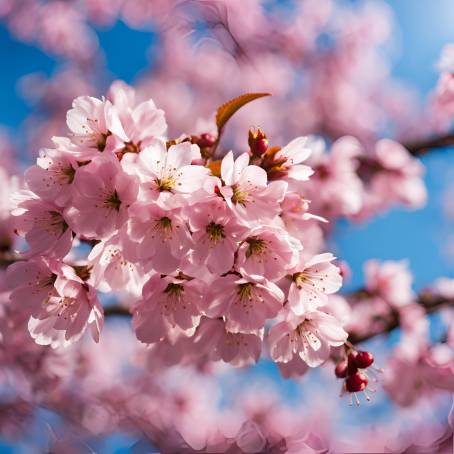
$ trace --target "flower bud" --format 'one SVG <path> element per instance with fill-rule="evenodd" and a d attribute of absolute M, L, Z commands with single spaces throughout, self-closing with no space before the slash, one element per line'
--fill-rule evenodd
<path fill-rule="evenodd" d="M 345 387 L 348 392 L 353 393 L 357 392 L 364 391 L 367 386 L 368 382 L 367 376 L 360 372 L 358 372 L 348 377 L 347 378 L 345 382 Z"/>
<path fill-rule="evenodd" d="M 363 369 L 368 367 L 372 365 L 374 361 L 374 357 L 373 357 L 372 353 L 371 353 L 367 351 L 359 351 L 356 356 L 354 360 L 357 367 Z"/>
<path fill-rule="evenodd" d="M 250 128 L 248 136 L 248 143 L 252 154 L 256 156 L 261 156 L 267 151 L 269 144 L 268 140 L 265 133 L 258 128 L 256 132 Z"/>

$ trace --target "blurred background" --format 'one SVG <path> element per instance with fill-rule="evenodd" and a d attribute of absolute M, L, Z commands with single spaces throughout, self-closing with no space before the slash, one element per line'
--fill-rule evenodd
<path fill-rule="evenodd" d="M 155 2 L 154 11 L 147 10 L 147 19 L 141 22 L 141 7 L 120 15 L 112 13 L 92 2 L 91 17 L 72 16 L 63 7 L 73 2 L 59 2 L 63 12 L 48 20 L 56 21 L 61 17 L 63 28 L 74 28 L 69 34 L 43 37 L 33 30 L 34 2 L 24 2 L 24 8 L 29 8 L 28 14 L 18 14 L 20 0 L 0 0 L 0 126 L 22 169 L 32 162 L 48 137 L 61 128 L 56 119 L 64 120 L 64 111 L 69 108 L 72 98 L 79 94 L 102 95 L 113 80 L 121 79 L 129 84 L 138 86 L 160 106 L 167 85 L 153 83 L 154 71 L 162 74 L 163 43 L 159 27 L 169 27 L 154 20 L 167 13 L 165 2 Z M 420 291 L 441 276 L 454 277 L 454 244 L 453 225 L 447 212 L 454 201 L 454 149 L 446 148 L 425 154 L 421 159 L 426 169 L 424 178 L 428 193 L 427 205 L 417 210 L 395 207 L 370 219 L 360 222 L 343 219 L 337 221 L 329 241 L 338 258 L 348 263 L 352 274 L 345 286 L 345 291 L 359 289 L 364 281 L 363 263 L 370 258 L 385 260 L 407 260 L 414 277 L 414 289 Z M 379 46 L 380 64 L 366 59 L 362 71 L 369 75 L 381 70 L 398 85 L 402 83 L 408 96 L 390 95 L 389 102 L 395 102 L 394 111 L 421 110 L 423 116 L 426 103 L 434 91 L 439 75 L 436 65 L 444 45 L 454 40 L 454 3 L 450 0 L 407 0 L 377 1 L 345 0 L 332 3 L 338 8 L 364 9 L 380 9 L 379 19 L 388 21 L 389 31 Z M 438 399 L 436 405 L 421 402 L 418 407 L 397 408 L 381 389 L 374 397 L 374 402 L 351 408 L 338 398 L 338 389 L 329 385 L 331 371 L 318 370 L 299 381 L 283 379 L 274 365 L 262 360 L 257 366 L 242 372 L 226 372 L 222 379 L 225 401 L 235 401 L 238 388 L 245 384 L 265 391 L 270 385 L 289 404 L 297 401 L 314 410 L 322 422 L 326 401 L 332 402 L 326 408 L 336 407 L 336 426 L 341 436 L 352 437 L 364 430 L 399 420 L 396 430 L 396 444 L 399 440 L 398 431 L 427 418 L 434 422 L 445 418 L 452 402 L 447 398 Z M 97 452 L 128 452 L 131 441 L 127 435 L 118 435 L 95 438 L 89 446 Z M 398 332 L 386 339 L 376 338 L 366 346 L 377 355 L 377 363 L 385 362 L 387 348 L 397 342 Z M 6 440 L 0 446 L 1 452 L 33 452 L 33 440 L 43 436 L 32 430 L 23 444 L 13 444 Z M 284 0 L 264 2 L 272 15 L 280 15 L 294 3 Z M 189 75 L 194 78 L 209 77 L 211 53 L 200 50 L 204 60 L 203 72 Z M 165 64 L 169 65 L 185 51 L 177 48 L 174 55 L 166 47 Z M 174 90 L 179 77 L 184 80 L 188 73 L 182 70 L 180 74 L 173 74 L 167 90 Z M 319 33 L 316 46 L 330 46 L 331 35 Z M 203 104 L 211 104 L 213 113 L 219 103 L 208 95 Z M 403 135 L 410 138 L 418 126 L 411 125 Z M 203 35 L 205 26 L 195 22 L 196 32 Z M 68 39 L 66 48 L 59 48 L 55 41 Z M 185 123 L 174 114 L 176 130 Z M 437 316 L 433 317 L 432 331 L 437 336 Z M 225 90 L 219 93 L 219 98 L 229 99 Z M 49 412 L 43 419 L 50 420 L 55 417 Z M 343 27 L 340 18 L 335 27 Z M 179 100 L 167 101 L 170 106 Z M 232 136 L 231 141 L 237 144 L 237 138 Z M 209 106 L 203 111 L 208 116 Z M 231 16 L 233 23 L 239 18 Z"/>

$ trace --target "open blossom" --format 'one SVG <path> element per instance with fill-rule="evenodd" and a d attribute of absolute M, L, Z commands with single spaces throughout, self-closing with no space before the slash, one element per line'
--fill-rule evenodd
<path fill-rule="evenodd" d="M 64 141 L 60 140 L 57 145 L 57 149 L 45 149 L 40 151 L 40 155 L 37 159 L 37 164 L 29 168 L 25 173 L 25 180 L 30 190 L 46 201 L 51 201 L 60 206 L 64 206 L 70 199 L 72 185 L 78 164 L 74 156 L 70 153 L 64 151 L 59 148 L 64 146 Z"/>
<path fill-rule="evenodd" d="M 108 96 L 117 109 L 123 130 L 127 139 L 123 144 L 120 152 L 126 153 L 129 152 L 137 153 L 149 145 L 153 139 L 158 139 L 165 140 L 165 136 L 167 129 L 167 124 L 165 118 L 164 111 L 156 107 L 155 103 L 151 99 L 141 102 L 137 102 L 135 90 L 123 82 L 119 81 L 115 81 L 110 87 Z"/>
<path fill-rule="evenodd" d="M 190 165 L 193 160 L 200 158 L 200 152 L 198 146 L 187 142 L 180 143 L 172 146 L 167 150 L 165 142 L 155 139 L 149 146 L 140 152 L 137 161 L 132 164 L 142 183 L 141 188 L 141 196 L 143 200 L 152 200 L 166 208 L 183 206 L 189 202 L 194 195 L 203 185 L 209 174 L 209 170 L 205 167 L 198 165 Z"/>
<path fill-rule="evenodd" d="M 116 158 L 100 158 L 77 170 L 75 177 L 73 199 L 65 214 L 72 229 L 78 234 L 91 239 L 105 239 L 126 222 L 129 207 L 136 199 L 138 188 L 137 182 L 134 177 L 123 172 Z"/>
<path fill-rule="evenodd" d="M 76 341 L 82 336 L 88 326 L 90 326 L 92 337 L 98 342 L 103 323 L 103 309 L 97 298 L 95 290 L 80 278 L 72 267 L 52 259 L 37 258 L 26 261 L 15 263 L 8 268 L 8 275 L 11 285 L 15 289 L 11 292 L 10 299 L 13 305 L 20 311 L 30 316 L 29 325 L 30 333 L 37 343 L 42 345 L 63 346 Z"/>
<path fill-rule="evenodd" d="M 68 272 L 68 267 L 63 275 L 58 276 L 54 284 L 56 293 L 50 297 L 36 317 L 31 317 L 28 324 L 30 333 L 37 343 L 41 345 L 50 345 L 54 347 L 65 346 L 80 339 L 88 326 L 94 340 L 98 343 L 103 324 L 103 309 L 97 297 L 95 289 L 80 279 L 72 270 Z"/>
<path fill-rule="evenodd" d="M 57 275 L 61 273 L 61 264 L 53 260 L 47 260 L 41 257 L 37 257 L 26 261 L 19 261 L 9 266 L 7 272 L 8 280 L 13 290 L 10 295 L 10 299 L 12 303 L 19 311 L 23 311 L 30 315 L 37 316 L 50 297 L 56 294 L 54 285 Z"/>
<path fill-rule="evenodd" d="M 312 152 L 310 146 L 311 142 L 308 137 L 297 137 L 275 154 L 274 159 L 278 162 L 283 162 L 279 166 L 277 172 L 280 179 L 288 182 L 289 190 L 295 191 L 299 191 L 305 187 L 300 183 L 307 181 L 314 172 L 309 166 L 301 164 L 303 162 L 308 159 Z"/>
<path fill-rule="evenodd" d="M 241 245 L 238 250 L 238 269 L 243 275 L 258 279 L 262 277 L 271 280 L 277 280 L 281 278 L 299 262 L 299 253 L 302 249 L 301 243 L 297 240 L 293 238 L 284 230 L 277 227 L 268 226 L 266 227 L 258 227 L 249 231 L 248 235 Z"/>
<path fill-rule="evenodd" d="M 114 290 L 120 291 L 123 290 L 139 297 L 142 288 L 143 280 L 143 271 L 135 264 L 125 259 L 123 252 L 122 234 L 117 234 L 112 237 L 95 245 L 89 255 L 88 259 L 91 269 L 91 278 L 90 280 L 97 289 L 107 292 Z"/>
<path fill-rule="evenodd" d="M 289 363 L 295 356 L 299 356 L 309 367 L 316 367 L 323 363 L 329 356 L 331 347 L 341 346 L 347 339 L 348 334 L 345 332 L 340 323 L 336 318 L 321 311 L 306 312 L 303 316 L 296 316 L 289 312 L 285 320 L 279 322 L 271 328 L 268 337 L 271 358 L 276 362 Z"/>
<path fill-rule="evenodd" d="M 29 248 L 24 254 L 31 256 L 41 254 L 62 258 L 70 251 L 72 244 L 72 232 L 69 228 L 64 217 L 61 209 L 52 203 L 39 199 L 33 194 L 25 191 L 22 195 L 23 199 L 13 211 L 15 229 L 17 233 L 24 236 L 27 241 Z"/>
<path fill-rule="evenodd" d="M 336 258 L 330 253 L 325 253 L 314 256 L 310 260 L 301 262 L 295 267 L 295 271 L 292 276 L 292 282 L 290 286 L 288 297 L 288 304 L 291 310 L 297 315 L 302 315 L 308 311 L 312 311 L 328 303 L 328 295 L 337 292 L 342 284 L 342 278 L 339 268 L 331 263 Z"/>
<path fill-rule="evenodd" d="M 88 96 L 80 96 L 73 101 L 72 108 L 67 114 L 67 124 L 72 133 L 72 141 L 81 147 L 80 154 L 86 158 L 99 152 L 103 152 L 106 148 L 108 138 L 113 134 L 127 142 L 127 138 L 122 127 L 117 110 L 109 100 L 102 100 Z"/>
<path fill-rule="evenodd" d="M 280 203 L 284 198 L 287 187 L 287 183 L 283 181 L 275 181 L 268 184 L 266 170 L 254 165 L 249 165 L 249 157 L 247 153 L 244 153 L 235 160 L 231 151 L 222 159 L 221 170 L 221 176 L 225 185 L 220 190 L 228 205 L 240 219 L 246 222 L 257 222 L 265 220 L 270 220 L 280 212 Z"/>
<path fill-rule="evenodd" d="M 245 230 L 245 227 L 239 224 L 236 218 L 226 204 L 221 198 L 217 197 L 214 200 L 201 204 L 194 205 L 185 210 L 185 214 L 188 220 L 192 234 L 195 249 L 192 258 L 195 264 L 202 265 L 206 265 L 209 271 L 213 273 L 222 274 L 232 269 L 234 262 L 234 256 L 239 239 Z"/>
<path fill-rule="evenodd" d="M 145 343 L 155 343 L 166 337 L 170 327 L 177 327 L 190 335 L 198 324 L 200 319 L 200 305 L 203 289 L 197 280 L 187 281 L 170 277 L 161 277 L 155 274 L 144 286 L 142 296 L 142 301 L 134 308 L 133 325 L 137 338 Z"/>
<path fill-rule="evenodd" d="M 361 147 L 358 141 L 352 137 L 342 137 L 333 143 L 329 152 L 325 151 L 323 140 L 314 138 L 310 146 L 313 150 L 308 163 L 315 171 L 309 182 L 305 186 L 305 195 L 314 202 L 312 209 L 318 214 L 329 217 L 339 215 L 351 215 L 361 210 L 363 189 L 361 181 L 356 173 L 358 163 L 356 158 L 361 151 Z"/>
<path fill-rule="evenodd" d="M 212 284 L 206 298 L 207 307 L 206 312 L 209 317 L 217 317 L 224 316 L 226 320 L 226 329 L 231 332 L 241 332 L 246 333 L 253 332 L 260 329 L 264 326 L 266 320 L 275 317 L 282 308 L 284 300 L 284 293 L 273 283 L 264 279 L 259 282 L 255 282 L 241 277 L 237 275 L 228 275 L 215 280 Z"/>
<path fill-rule="evenodd" d="M 365 286 L 367 291 L 372 295 L 381 297 L 385 301 L 392 306 L 396 307 L 400 307 L 412 302 L 414 297 L 412 289 L 412 276 L 405 261 L 398 262 L 394 261 L 386 261 L 382 263 L 375 260 L 369 260 L 365 265 L 364 269 L 365 273 Z"/>
<path fill-rule="evenodd" d="M 358 174 L 363 180 L 365 192 L 363 198 L 363 207 L 356 217 L 360 219 L 385 209 L 395 203 L 400 203 L 416 209 L 425 204 L 427 196 L 425 186 L 422 178 L 424 169 L 421 163 L 415 158 L 399 143 L 389 139 L 382 139 L 377 142 L 372 153 L 364 153 L 358 156 L 359 163 Z"/>
<path fill-rule="evenodd" d="M 225 321 L 219 318 L 212 319 L 203 316 L 194 336 L 195 347 L 209 354 L 210 359 L 214 361 L 221 360 L 236 367 L 243 367 L 250 364 L 255 363 L 259 360 L 261 354 L 262 340 L 262 333 L 233 333 L 228 331 L 225 326 Z"/>
<path fill-rule="evenodd" d="M 192 246 L 193 242 L 186 224 L 180 215 L 179 210 L 166 210 L 155 204 L 145 204 L 137 203 L 132 206 L 130 211 L 131 217 L 128 223 L 126 232 L 123 236 L 124 242 L 124 254 L 126 259 L 133 262 L 140 262 L 147 270 L 152 269 L 161 273 L 173 273 L 179 266 L 182 259 Z"/>

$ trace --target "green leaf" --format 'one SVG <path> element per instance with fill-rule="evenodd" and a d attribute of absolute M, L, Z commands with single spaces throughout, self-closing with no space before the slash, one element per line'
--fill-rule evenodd
<path fill-rule="evenodd" d="M 254 100 L 267 96 L 272 95 L 269 93 L 246 93 L 235 98 L 227 102 L 218 108 L 216 115 L 216 123 L 218 130 L 218 140 L 224 127 L 228 121 L 240 108 Z"/>

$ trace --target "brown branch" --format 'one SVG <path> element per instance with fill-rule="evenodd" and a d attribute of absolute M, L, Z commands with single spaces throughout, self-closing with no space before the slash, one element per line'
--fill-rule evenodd
<path fill-rule="evenodd" d="M 442 148 L 452 146 L 454 145 L 454 134 L 448 134 L 438 137 L 433 137 L 429 139 L 403 144 L 412 155 L 417 157 L 425 154 L 434 149 Z"/>
<path fill-rule="evenodd" d="M 444 307 L 454 307 L 454 299 L 443 298 L 442 296 L 434 294 L 428 291 L 424 291 L 418 296 L 417 303 L 419 304 L 426 310 L 426 314 L 430 314 Z M 389 333 L 400 326 L 400 319 L 398 311 L 394 311 L 390 314 L 390 318 L 386 322 L 386 326 L 378 331 L 374 332 L 369 332 L 365 334 L 356 334 L 351 332 L 348 339 L 352 344 L 357 344 L 368 340 L 376 336 Z"/>
<path fill-rule="evenodd" d="M 371 339 L 377 336 L 389 333 L 400 326 L 400 319 L 398 311 L 393 311 L 388 319 L 384 328 L 374 332 L 369 332 L 365 334 L 356 334 L 352 331 L 349 336 L 348 341 L 353 344 L 361 343 Z M 419 304 L 424 308 L 427 314 L 430 314 L 444 307 L 454 307 L 454 299 L 443 298 L 442 296 L 434 294 L 429 291 L 424 291 L 418 296 L 417 303 Z M 105 317 L 115 316 L 128 317 L 132 315 L 127 308 L 115 305 L 106 307 L 104 311 Z M 357 296 L 362 294 L 361 291 L 352 293 Z"/>
<path fill-rule="evenodd" d="M 116 305 L 111 305 L 113 306 L 108 306 L 104 308 L 104 315 L 105 317 L 116 316 L 131 316 L 131 314 L 128 308 Z"/>

